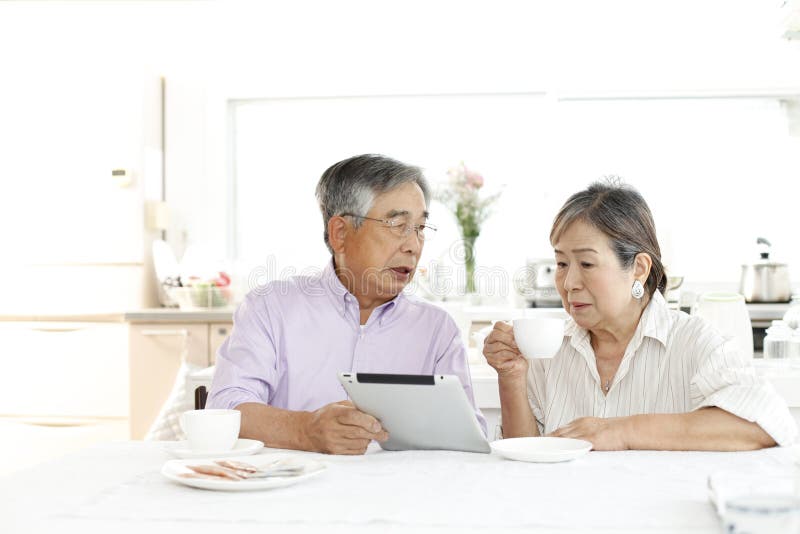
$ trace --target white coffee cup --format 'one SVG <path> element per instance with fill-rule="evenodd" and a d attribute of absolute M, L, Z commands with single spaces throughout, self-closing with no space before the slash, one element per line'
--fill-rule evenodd
<path fill-rule="evenodd" d="M 561 346 L 564 335 L 564 319 L 562 315 L 550 314 L 533 317 L 518 318 L 513 320 L 513 330 L 516 343 L 523 355 L 528 359 L 537 358 L 552 358 Z"/>
<path fill-rule="evenodd" d="M 219 409 L 204 409 L 184 412 L 180 418 L 180 425 L 187 437 L 189 448 L 194 451 L 209 451 L 218 452 L 231 450 L 237 442 L 240 430 L 241 412 L 237 410 Z"/>

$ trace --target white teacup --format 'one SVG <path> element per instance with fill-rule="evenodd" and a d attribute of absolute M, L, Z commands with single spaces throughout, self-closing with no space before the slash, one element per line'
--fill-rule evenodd
<path fill-rule="evenodd" d="M 189 448 L 194 451 L 209 451 L 218 452 L 231 450 L 237 442 L 240 430 L 241 412 L 237 410 L 219 409 L 204 409 L 184 412 L 180 418 L 180 425 L 187 437 Z"/>
<path fill-rule="evenodd" d="M 537 358 L 552 358 L 561 346 L 564 335 L 564 317 L 553 314 L 534 317 L 519 318 L 513 320 L 513 330 L 516 343 L 523 355 L 528 359 Z"/>

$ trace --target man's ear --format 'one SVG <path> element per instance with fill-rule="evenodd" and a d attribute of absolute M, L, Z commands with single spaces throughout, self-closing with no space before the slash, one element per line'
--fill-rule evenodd
<path fill-rule="evenodd" d="M 328 224 L 328 229 L 329 243 L 334 254 L 339 254 L 344 252 L 344 246 L 345 238 L 350 229 L 350 228 L 346 220 L 342 217 L 338 216 L 334 216 L 329 219 Z"/>
<path fill-rule="evenodd" d="M 652 266 L 652 257 L 647 253 L 638 253 L 634 261 L 634 277 L 644 283 L 649 276 Z"/>

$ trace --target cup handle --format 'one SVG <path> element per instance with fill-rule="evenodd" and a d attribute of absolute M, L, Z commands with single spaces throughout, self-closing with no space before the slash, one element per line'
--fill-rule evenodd
<path fill-rule="evenodd" d="M 184 434 L 186 434 L 185 418 L 186 412 L 184 412 L 180 414 L 179 419 L 179 425 Z"/>

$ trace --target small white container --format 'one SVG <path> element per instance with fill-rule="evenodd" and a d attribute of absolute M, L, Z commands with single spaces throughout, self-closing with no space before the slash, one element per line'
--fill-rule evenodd
<path fill-rule="evenodd" d="M 796 346 L 792 339 L 794 331 L 782 320 L 774 320 L 771 327 L 766 330 L 766 336 L 763 343 L 763 353 L 765 359 L 789 359 L 792 355 L 792 350 Z"/>

